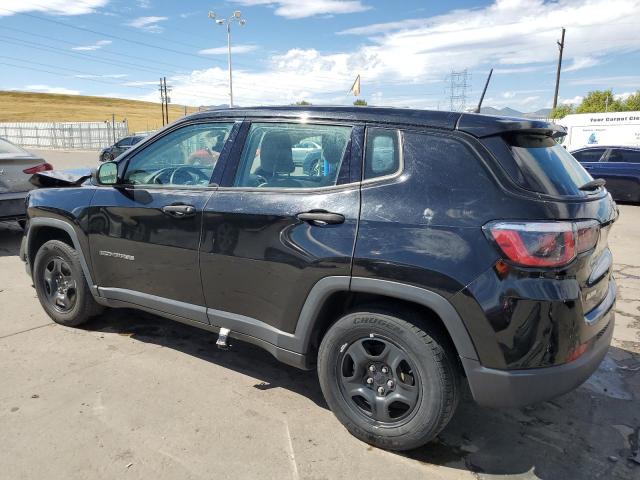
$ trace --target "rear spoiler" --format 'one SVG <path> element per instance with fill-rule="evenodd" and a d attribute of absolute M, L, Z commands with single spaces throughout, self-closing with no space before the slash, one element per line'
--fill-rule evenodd
<path fill-rule="evenodd" d="M 516 132 L 523 133 L 533 133 L 550 136 L 557 139 L 566 135 L 566 129 L 560 125 L 545 121 L 520 118 L 504 117 L 493 117 L 492 121 L 488 121 L 488 115 L 464 113 L 459 117 L 456 128 L 460 130 L 480 138 Z"/>
<path fill-rule="evenodd" d="M 39 188 L 72 187 L 81 185 L 83 183 L 91 177 L 93 169 L 89 168 L 80 168 L 82 169 L 58 170 L 45 171 L 34 174 L 30 179 L 30 183 Z"/>

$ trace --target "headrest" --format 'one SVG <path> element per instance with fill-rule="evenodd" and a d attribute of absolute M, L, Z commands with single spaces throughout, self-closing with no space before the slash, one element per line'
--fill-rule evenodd
<path fill-rule="evenodd" d="M 274 131 L 265 133 L 260 148 L 260 154 L 261 170 L 269 175 L 282 174 L 287 174 L 292 173 L 295 169 L 292 156 L 292 144 L 291 139 L 288 133 L 280 131 Z"/>
<path fill-rule="evenodd" d="M 346 139 L 343 134 L 335 133 L 322 134 L 322 149 L 324 158 L 332 165 L 336 165 L 342 160 Z"/>

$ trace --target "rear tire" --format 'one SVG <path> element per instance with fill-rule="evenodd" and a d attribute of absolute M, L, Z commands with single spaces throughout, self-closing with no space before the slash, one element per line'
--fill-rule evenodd
<path fill-rule="evenodd" d="M 33 281 L 40 303 L 49 316 L 57 323 L 67 326 L 77 326 L 102 312 L 103 308 L 95 301 L 85 278 L 81 265 L 79 253 L 73 248 L 60 240 L 50 240 L 42 245 L 35 256 L 33 271 Z"/>
<path fill-rule="evenodd" d="M 323 339 L 318 353 L 318 373 L 323 394 L 331 409 L 347 430 L 362 441 L 381 448 L 400 451 L 419 447 L 434 439 L 450 420 L 458 403 L 460 378 L 455 356 L 446 339 L 435 330 L 419 328 L 416 324 L 374 309 L 346 314 L 332 326 Z"/>

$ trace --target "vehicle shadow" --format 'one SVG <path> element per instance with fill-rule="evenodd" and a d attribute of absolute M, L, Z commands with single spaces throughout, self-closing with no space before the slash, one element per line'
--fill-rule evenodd
<path fill-rule="evenodd" d="M 22 228 L 15 222 L 0 222 L 0 257 L 11 256 L 15 256 L 19 255 L 20 243 L 22 238 L 23 232 Z"/>
<path fill-rule="evenodd" d="M 466 388 L 458 409 L 451 422 L 434 442 L 415 450 L 397 454 L 419 462 L 489 475 L 528 474 L 526 478 L 561 479 L 621 478 L 638 480 L 640 466 L 627 459 L 638 442 L 634 436 L 640 434 L 640 355 L 612 346 L 609 355 L 598 372 L 580 389 L 552 401 L 519 409 L 490 409 L 477 406 Z M 301 371 L 278 362 L 267 352 L 255 346 L 235 340 L 230 351 L 219 351 L 214 344 L 218 335 L 142 312 L 131 310 L 111 310 L 84 326 L 88 330 L 122 334 L 143 342 L 161 345 L 261 380 L 254 387 L 258 390 L 284 388 L 305 396 L 322 408 L 328 408 L 321 393 L 316 373 Z"/>

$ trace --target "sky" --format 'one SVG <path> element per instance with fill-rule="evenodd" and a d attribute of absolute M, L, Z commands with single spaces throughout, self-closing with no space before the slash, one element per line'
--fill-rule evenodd
<path fill-rule="evenodd" d="M 316 104 L 351 104 L 355 98 L 348 93 L 356 75 L 361 75 L 361 96 L 371 104 L 446 110 L 450 108 L 451 72 L 468 71 L 467 108 L 476 105 L 490 68 L 495 70 L 483 105 L 500 108 L 508 106 L 526 113 L 552 106 L 561 27 L 567 28 L 560 93 L 561 103 L 576 103 L 590 90 L 611 88 L 622 97 L 640 88 L 640 0 L 538 0 L 392 1 L 370 0 L 234 0 L 205 2 L 201 0 L 4 0 L 0 1 L 0 89 L 91 95 L 159 101 L 158 79 L 166 75 L 172 102 L 191 106 L 228 104 L 228 83 L 226 27 L 207 17 L 210 10 L 227 19 L 238 9 L 247 24 L 231 23 L 235 105 L 288 104 L 303 100 Z"/>

